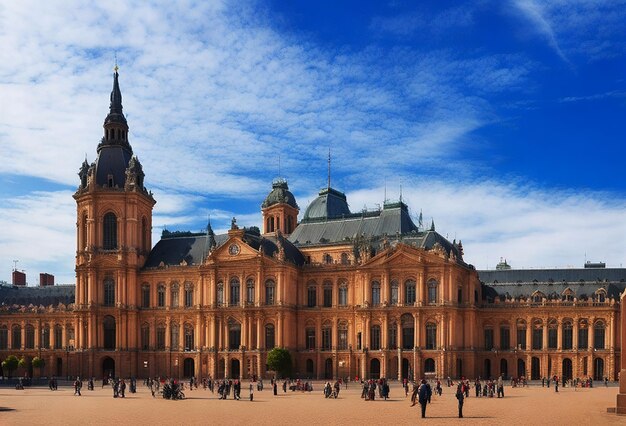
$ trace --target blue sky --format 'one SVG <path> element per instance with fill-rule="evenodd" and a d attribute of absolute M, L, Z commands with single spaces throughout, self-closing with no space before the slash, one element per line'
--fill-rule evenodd
<path fill-rule="evenodd" d="M 54 273 L 59 283 L 74 283 L 75 205 L 72 196 L 78 182 L 77 172 L 85 156 L 93 162 L 108 104 L 115 53 L 120 67 L 120 81 L 133 149 L 143 163 L 147 186 L 155 193 L 154 243 L 163 229 L 200 231 L 210 213 L 215 229 L 225 230 L 234 215 L 242 225 L 260 225 L 260 205 L 278 172 L 287 179 L 303 211 L 326 181 L 326 156 L 332 149 L 332 186 L 346 192 L 352 211 L 378 207 L 386 198 L 397 199 L 401 191 L 413 214 L 433 218 L 440 233 L 463 241 L 466 259 L 480 269 L 491 268 L 504 256 L 515 267 L 580 267 L 586 259 L 619 266 L 626 260 L 626 150 L 624 146 L 626 98 L 626 1 L 559 1 L 515 0 L 466 2 L 342 2 L 226 1 L 210 2 L 108 2 L 93 6 L 89 1 L 9 2 L 0 7 L 0 212 L 0 280 L 9 281 L 14 259 L 27 274 L 29 283 L 36 284 L 39 271 Z"/>

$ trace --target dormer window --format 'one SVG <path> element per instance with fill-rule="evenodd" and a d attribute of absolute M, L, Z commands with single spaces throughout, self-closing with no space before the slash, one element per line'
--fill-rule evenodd
<path fill-rule="evenodd" d="M 113 175 L 109 174 L 107 178 L 107 185 L 109 188 L 113 188 L 114 184 L 114 182 Z"/>

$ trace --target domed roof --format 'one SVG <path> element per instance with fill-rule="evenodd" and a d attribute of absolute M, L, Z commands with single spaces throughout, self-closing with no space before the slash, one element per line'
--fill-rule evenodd
<path fill-rule="evenodd" d="M 325 188 L 319 192 L 318 197 L 307 207 L 302 221 L 326 219 L 340 218 L 351 214 L 348 205 L 345 194 L 331 188 Z"/>
<path fill-rule="evenodd" d="M 286 180 L 280 179 L 276 179 L 272 184 L 272 190 L 265 199 L 262 204 L 262 208 L 267 208 L 273 205 L 280 204 L 287 204 L 296 209 L 299 209 L 294 196 L 289 190 L 288 185 Z"/>

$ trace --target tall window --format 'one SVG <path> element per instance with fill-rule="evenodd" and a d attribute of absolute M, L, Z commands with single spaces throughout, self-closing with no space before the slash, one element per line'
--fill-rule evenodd
<path fill-rule="evenodd" d="M 415 303 L 416 299 L 416 285 L 415 281 L 411 280 L 409 280 L 405 282 L 405 304 L 408 305 L 412 305 Z"/>
<path fill-rule="evenodd" d="M 114 306 L 115 302 L 115 283 L 113 279 L 109 277 L 110 278 L 105 278 L 104 283 L 104 306 Z"/>
<path fill-rule="evenodd" d="M 230 300 L 229 305 L 232 306 L 238 306 L 240 303 L 240 283 L 238 278 L 232 278 L 230 281 Z"/>
<path fill-rule="evenodd" d="M 414 317 L 410 314 L 404 314 L 401 316 L 402 336 L 402 348 L 409 350 L 414 348 L 415 344 L 414 339 L 415 335 L 414 322 Z"/>
<path fill-rule="evenodd" d="M 436 349 L 437 347 L 437 340 L 436 338 L 437 328 L 435 323 L 427 323 L 426 326 L 426 349 Z"/>
<path fill-rule="evenodd" d="M 157 326 L 156 333 L 156 349 L 159 350 L 165 350 L 165 334 L 166 330 L 165 325 L 161 324 Z"/>
<path fill-rule="evenodd" d="M 81 229 L 82 233 L 81 238 L 81 244 L 79 248 L 81 251 L 87 249 L 87 219 L 87 213 L 84 213 L 82 217 Z"/>
<path fill-rule="evenodd" d="M 274 305 L 275 303 L 275 284 L 273 280 L 267 280 L 265 283 L 265 304 L 268 305 Z"/>
<path fill-rule="evenodd" d="M 339 287 L 339 295 L 338 293 L 339 299 L 339 306 L 347 306 L 348 302 L 348 290 L 347 283 L 343 282 L 340 282 Z"/>
<path fill-rule="evenodd" d="M 150 306 L 150 286 L 146 284 L 145 283 L 142 287 L 142 307 L 145 308 L 149 308 Z"/>
<path fill-rule="evenodd" d="M 171 307 L 176 309 L 179 305 L 179 287 L 178 283 L 173 283 L 171 286 Z"/>
<path fill-rule="evenodd" d="M 490 350 L 494 348 L 494 332 L 493 328 L 487 328 L 483 330 L 485 331 L 484 332 L 485 350 Z"/>
<path fill-rule="evenodd" d="M 396 323 L 393 323 L 389 325 L 388 334 L 388 345 L 389 349 L 397 349 L 397 327 Z"/>
<path fill-rule="evenodd" d="M 338 325 L 338 350 L 347 350 L 348 348 L 348 327 L 347 323 L 341 321 Z"/>
<path fill-rule="evenodd" d="M 315 349 L 315 329 L 313 328 L 306 328 L 305 332 L 306 338 L 306 349 L 311 350 Z"/>
<path fill-rule="evenodd" d="M 254 280 L 252 279 L 248 279 L 246 283 L 246 302 L 249 304 L 254 304 L 255 295 L 255 291 Z"/>
<path fill-rule="evenodd" d="M 0 329 L 0 350 L 4 350 L 8 349 L 8 330 L 7 326 L 1 326 Z"/>
<path fill-rule="evenodd" d="M 157 291 L 157 303 L 158 307 L 164 307 L 165 305 L 165 285 L 161 284 L 159 284 Z"/>
<path fill-rule="evenodd" d="M 523 321 L 518 321 L 517 326 L 517 343 L 519 348 L 525 350 L 527 349 L 526 344 L 526 323 Z"/>
<path fill-rule="evenodd" d="M 346 253 L 342 253 L 341 256 L 341 264 L 344 265 L 349 265 L 349 261 L 348 254 Z"/>
<path fill-rule="evenodd" d="M 502 324 L 500 327 L 500 349 L 503 350 L 509 350 L 510 348 L 510 330 L 508 324 Z"/>
<path fill-rule="evenodd" d="M 538 350 L 542 349 L 543 345 L 543 327 L 541 321 L 540 321 L 533 323 L 532 338 L 532 349 L 537 350 Z"/>
<path fill-rule="evenodd" d="M 25 328 L 26 332 L 26 336 L 25 347 L 27 349 L 34 349 L 35 347 L 35 330 L 33 326 L 29 324 L 27 324 Z"/>
<path fill-rule="evenodd" d="M 381 329 L 379 325 L 374 325 L 373 327 L 372 325 L 370 332 L 371 332 L 370 337 L 370 349 L 373 350 L 380 350 L 381 346 Z"/>
<path fill-rule="evenodd" d="M 332 330 L 331 325 L 327 324 L 322 327 L 322 345 L 321 349 L 324 350 L 331 350 L 332 344 Z"/>
<path fill-rule="evenodd" d="M 323 290 L 323 306 L 326 307 L 332 307 L 332 292 L 333 288 L 331 283 L 324 283 Z"/>
<path fill-rule="evenodd" d="M 185 345 L 184 350 L 187 351 L 192 351 L 195 349 L 194 340 L 194 330 L 192 325 L 190 324 L 185 324 L 184 329 L 184 341 Z"/>
<path fill-rule="evenodd" d="M 378 306 L 380 305 L 381 293 L 381 287 L 379 282 L 377 281 L 373 281 L 371 285 L 371 296 L 372 306 Z"/>
<path fill-rule="evenodd" d="M 174 350 L 178 350 L 179 346 L 179 330 L 180 332 L 179 325 L 176 323 L 171 323 L 170 330 L 171 335 L 170 338 L 171 349 Z"/>
<path fill-rule="evenodd" d="M 50 326 L 47 324 L 45 324 L 42 330 L 42 340 L 40 344 L 40 347 L 44 349 L 49 349 L 50 347 Z"/>
<path fill-rule="evenodd" d="M 558 338 L 557 337 L 558 325 L 556 320 L 550 320 L 548 324 L 548 349 L 557 349 L 557 343 Z"/>
<path fill-rule="evenodd" d="M 438 284 L 436 280 L 432 279 L 430 280 L 429 280 L 427 285 L 428 289 L 428 303 L 437 303 L 437 290 Z"/>
<path fill-rule="evenodd" d="M 571 350 L 573 347 L 573 326 L 571 321 L 567 321 L 563 323 L 562 349 L 565 350 Z"/>
<path fill-rule="evenodd" d="M 399 301 L 399 287 L 398 282 L 394 280 L 394 281 L 391 282 L 391 298 L 390 303 L 393 305 L 397 305 Z"/>
<path fill-rule="evenodd" d="M 578 349 L 586 349 L 589 347 L 588 336 L 588 324 L 586 320 L 581 320 L 579 324 L 578 335 Z"/>
<path fill-rule="evenodd" d="M 265 342 L 266 342 L 265 346 L 267 350 L 273 349 L 275 346 L 275 330 L 273 325 L 268 323 L 265 327 Z"/>
<path fill-rule="evenodd" d="M 594 349 L 605 349 L 605 326 L 603 322 L 602 321 L 598 321 L 594 326 Z"/>
<path fill-rule="evenodd" d="M 224 292 L 223 283 L 221 282 L 220 281 L 217 285 L 217 306 L 222 306 L 224 302 Z"/>
<path fill-rule="evenodd" d="M 63 342 L 63 327 L 60 325 L 55 325 L 54 330 L 54 345 L 55 349 L 61 349 L 64 347 Z"/>
<path fill-rule="evenodd" d="M 326 264 L 332 264 L 333 262 L 332 256 L 329 254 L 324 254 L 323 257 L 323 262 Z"/>
<path fill-rule="evenodd" d="M 21 327 L 18 325 L 14 325 L 12 328 L 12 345 L 11 349 L 17 349 L 17 350 L 21 349 L 21 341 L 22 343 L 21 334 Z"/>
<path fill-rule="evenodd" d="M 307 291 L 307 306 L 310 307 L 315 307 L 316 305 L 316 289 L 315 285 L 309 285 Z"/>
<path fill-rule="evenodd" d="M 238 350 L 241 345 L 241 324 L 231 318 L 229 321 L 229 350 Z M 267 346 L 267 341 L 266 344 Z"/>
<path fill-rule="evenodd" d="M 186 308 L 193 307 L 194 297 L 194 288 L 192 283 L 185 283 L 185 306 Z"/>
<path fill-rule="evenodd" d="M 103 322 L 103 337 L 104 349 L 109 350 L 114 350 L 116 347 L 116 325 L 115 318 L 111 316 L 105 316 Z"/>
<path fill-rule="evenodd" d="M 117 249 L 117 219 L 114 213 L 110 212 L 104 215 L 103 222 L 103 249 L 108 250 Z"/>
<path fill-rule="evenodd" d="M 148 350 L 149 348 L 150 342 L 150 332 L 149 325 L 147 324 L 143 324 L 141 330 L 141 346 L 142 350 Z"/>

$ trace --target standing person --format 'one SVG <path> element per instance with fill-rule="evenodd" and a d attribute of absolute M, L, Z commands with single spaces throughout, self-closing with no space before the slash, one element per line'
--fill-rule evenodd
<path fill-rule="evenodd" d="M 422 379 L 418 392 L 418 401 L 421 406 L 421 417 L 425 419 L 426 409 L 426 405 L 429 403 L 431 391 L 430 386 L 426 382 L 426 380 Z"/>
<path fill-rule="evenodd" d="M 124 399 L 125 395 L 126 384 L 124 379 L 121 379 L 120 388 L 120 392 L 122 399 L 123 397 Z"/>
<path fill-rule="evenodd" d="M 414 406 L 416 403 L 419 386 L 414 380 L 413 382 L 413 386 L 411 400 L 412 403 L 411 406 Z"/>
<path fill-rule="evenodd" d="M 251 381 L 249 385 L 249 400 L 253 402 L 254 388 L 252 381 Z"/>
<path fill-rule="evenodd" d="M 555 386 L 555 392 L 558 393 L 559 383 L 558 379 L 556 379 L 554 380 Z"/>
<path fill-rule="evenodd" d="M 74 382 L 74 388 L 75 390 L 74 395 L 82 396 L 80 391 L 81 385 L 80 379 L 78 376 Z"/>
<path fill-rule="evenodd" d="M 464 402 L 464 394 L 461 383 L 457 386 L 456 397 L 458 401 L 458 417 L 463 419 L 463 415 L 462 411 Z"/>
<path fill-rule="evenodd" d="M 276 397 L 277 393 L 277 385 L 276 381 L 273 381 L 273 393 Z"/>
<path fill-rule="evenodd" d="M 497 396 L 498 398 L 502 397 L 503 398 L 504 396 L 503 377 L 501 374 L 498 378 L 497 383 Z"/>

